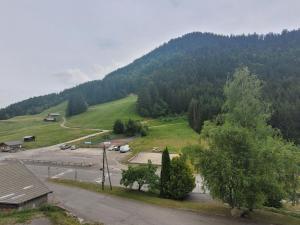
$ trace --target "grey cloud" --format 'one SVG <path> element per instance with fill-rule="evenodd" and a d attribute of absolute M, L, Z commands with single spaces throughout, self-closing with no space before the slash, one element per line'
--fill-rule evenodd
<path fill-rule="evenodd" d="M 91 79 L 87 74 L 83 72 L 79 69 L 68 69 L 68 70 L 61 72 L 60 72 L 53 74 L 54 78 L 55 78 L 60 82 L 65 85 L 69 85 L 67 86 L 73 85 L 77 85 L 84 82 L 90 81 Z"/>
<path fill-rule="evenodd" d="M 246 1 L 236 0 L 151 0 L 124 0 L 120 1 L 94 0 L 85 1 L 79 0 L 50 0 L 46 1 L 34 0 L 1 0 L 0 5 L 0 24 L 1 30 L 0 53 L 0 77 L 5 86 L 13 88 L 4 91 L 3 86 L 0 86 L 0 107 L 29 97 L 61 90 L 83 82 L 95 79 L 101 79 L 111 71 L 130 62 L 172 38 L 194 31 L 205 31 L 226 34 L 279 32 L 283 29 L 295 29 L 299 27 L 300 15 L 300 0 L 251 0 Z"/>

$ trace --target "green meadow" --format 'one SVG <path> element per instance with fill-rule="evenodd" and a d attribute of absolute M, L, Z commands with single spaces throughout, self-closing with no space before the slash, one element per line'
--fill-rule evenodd
<path fill-rule="evenodd" d="M 61 143 L 96 132 L 95 130 L 88 129 L 98 129 L 111 130 L 115 120 L 118 119 L 125 121 L 129 119 L 140 120 L 149 127 L 149 135 L 145 137 L 138 137 L 130 144 L 135 153 L 141 151 L 150 151 L 155 147 L 162 149 L 167 146 L 173 151 L 177 152 L 185 145 L 198 143 L 200 136 L 190 128 L 187 121 L 184 117 L 176 117 L 156 119 L 143 118 L 138 115 L 136 111 L 136 106 L 137 96 L 133 95 L 129 95 L 128 97 L 110 102 L 89 107 L 88 111 L 72 117 L 68 117 L 65 125 L 71 129 L 64 128 L 59 125 L 62 123 L 62 117 L 65 116 L 65 111 L 67 103 L 65 102 L 49 109 L 39 114 L 35 115 L 18 116 L 8 120 L 4 120 L 0 121 L 0 142 L 16 140 L 20 140 L 27 135 L 36 135 L 36 142 L 25 143 L 25 148 L 37 148 Z M 47 114 L 52 112 L 57 112 L 61 113 L 60 119 L 56 122 L 44 122 L 43 120 Z M 96 136 L 93 141 L 98 141 Z M 100 135 L 98 139 L 104 139 Z"/>
<path fill-rule="evenodd" d="M 56 144 L 84 136 L 96 132 L 94 131 L 85 130 L 79 129 L 65 129 L 60 126 L 61 120 L 59 120 L 56 122 L 44 122 L 43 120 L 48 113 L 53 112 L 58 112 L 62 114 L 61 116 L 64 116 L 66 106 L 66 102 L 59 105 L 51 108 L 41 113 L 36 115 L 19 116 L 8 120 L 4 120 L 0 121 L 0 142 L 7 141 L 22 140 L 24 136 L 29 135 L 36 135 L 36 142 L 31 142 L 25 143 L 24 146 L 26 149 L 42 147 Z"/>
<path fill-rule="evenodd" d="M 89 107 L 87 111 L 81 114 L 68 118 L 66 125 L 70 127 L 91 128 L 111 130 L 114 122 L 116 119 L 127 120 L 130 118 L 136 120 L 142 120 L 142 117 L 139 116 L 136 111 L 136 106 L 137 96 L 133 95 L 129 95 L 128 97 L 113 101 Z"/>

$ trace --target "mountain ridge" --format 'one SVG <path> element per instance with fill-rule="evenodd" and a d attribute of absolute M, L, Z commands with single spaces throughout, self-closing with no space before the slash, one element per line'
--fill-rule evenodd
<path fill-rule="evenodd" d="M 270 33 L 263 35 L 254 34 L 244 35 L 220 35 L 211 33 L 193 32 L 171 40 L 165 43 L 129 64 L 110 73 L 102 80 L 90 81 L 65 90 L 57 94 L 51 94 L 28 99 L 0 110 L 0 119 L 6 119 L 17 115 L 34 114 L 68 99 L 75 94 L 81 94 L 89 105 L 93 105 L 121 98 L 133 93 L 139 94 L 138 110 L 141 115 L 155 117 L 170 114 L 179 114 L 187 112 L 192 99 L 197 99 L 207 109 L 209 104 L 211 109 L 204 113 L 209 114 L 202 119 L 210 119 L 219 111 L 223 96 L 222 91 L 224 84 L 238 66 L 246 66 L 261 79 L 266 83 L 264 94 L 275 106 L 272 124 L 281 129 L 289 137 L 289 126 L 292 126 L 292 130 L 297 130 L 297 135 L 293 134 L 292 137 L 298 136 L 300 132 L 300 122 L 296 121 L 294 126 L 291 121 L 295 120 L 295 115 L 291 117 L 282 111 L 287 104 L 293 115 L 297 112 L 299 103 L 296 98 L 299 94 L 300 76 L 300 29 L 291 31 L 284 30 L 280 34 Z M 282 120 L 288 121 L 282 124 Z M 292 104 L 297 106 L 292 108 Z"/>

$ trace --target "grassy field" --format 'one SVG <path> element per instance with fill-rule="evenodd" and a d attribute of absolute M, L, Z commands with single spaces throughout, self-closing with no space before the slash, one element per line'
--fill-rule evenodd
<path fill-rule="evenodd" d="M 24 144 L 25 148 L 34 148 L 47 146 L 60 143 L 93 133 L 94 131 L 75 129 L 66 129 L 60 127 L 60 121 L 54 122 L 44 122 L 43 120 L 48 113 L 53 112 L 60 112 L 63 116 L 65 111 L 66 103 L 63 103 L 59 105 L 49 109 L 45 111 L 40 114 L 35 115 L 19 116 L 8 120 L 4 120 L 0 121 L 0 142 L 5 141 L 22 140 L 24 136 L 29 135 L 36 135 L 36 142 L 30 142 Z"/>
<path fill-rule="evenodd" d="M 60 184 L 73 187 L 77 187 L 98 193 L 107 194 L 119 197 L 140 201 L 150 204 L 156 205 L 162 207 L 181 209 L 194 211 L 212 215 L 214 215 L 230 217 L 230 208 L 223 204 L 218 202 L 212 203 L 204 203 L 188 201 L 187 200 L 181 201 L 159 198 L 157 195 L 149 193 L 130 190 L 120 187 L 114 187 L 111 192 L 108 187 L 103 191 L 98 184 L 91 183 L 85 182 L 80 182 L 71 180 L 55 179 L 51 179 L 50 181 Z M 272 212 L 271 210 L 266 210 L 262 209 L 260 210 L 256 210 L 248 215 L 252 220 L 264 222 L 269 224 L 286 225 L 300 225 L 300 217 L 281 213 L 280 211 L 276 212 Z"/>
<path fill-rule="evenodd" d="M 28 135 L 35 135 L 38 141 L 25 144 L 25 148 L 35 148 L 57 144 L 96 132 L 88 129 L 92 128 L 105 129 L 111 130 L 114 122 L 117 118 L 125 121 L 129 119 L 140 120 L 149 127 L 149 135 L 145 137 L 136 139 L 130 144 L 134 153 L 142 151 L 150 151 L 154 147 L 158 147 L 162 149 L 168 146 L 172 152 L 177 152 L 185 145 L 198 143 L 199 139 L 198 135 L 189 127 L 185 118 L 181 117 L 157 119 L 153 119 L 143 118 L 138 115 L 136 111 L 136 106 L 137 96 L 131 95 L 126 98 L 90 107 L 87 112 L 68 118 L 65 125 L 74 129 L 68 129 L 60 127 L 62 120 L 52 123 L 42 121 L 49 112 L 59 112 L 63 117 L 66 107 L 66 102 L 51 108 L 40 114 L 34 115 L 20 116 L 4 121 L 0 121 L 0 142 L 5 141 L 19 140 Z M 103 135 L 92 139 L 96 144 L 103 139 Z"/>
<path fill-rule="evenodd" d="M 150 121 L 146 124 L 149 126 L 149 132 L 148 136 L 135 139 L 131 144 L 130 144 L 132 148 L 134 153 L 142 151 L 151 151 L 154 147 L 158 147 L 159 149 L 163 149 L 167 146 L 171 152 L 179 152 L 181 148 L 187 145 L 199 143 L 199 135 L 190 128 L 185 118 L 174 118 L 167 120 L 161 120 L 157 119 L 157 120 Z"/>
<path fill-rule="evenodd" d="M 181 117 L 158 119 L 149 119 L 140 117 L 136 111 L 136 104 L 137 98 L 134 94 L 127 97 L 119 100 L 118 100 L 90 107 L 88 111 L 84 113 L 67 119 L 66 125 L 70 127 L 91 128 L 108 129 L 112 129 L 113 124 L 116 119 L 121 119 L 125 121 L 129 119 L 140 120 L 149 127 L 149 135 L 145 137 L 136 139 L 130 144 L 134 153 L 142 151 L 150 151 L 154 147 L 158 147 L 162 149 L 168 146 L 172 152 L 178 152 L 183 147 L 189 144 L 193 144 L 198 143 L 199 139 L 198 135 L 189 127 L 185 118 Z M 95 142 L 100 142 L 97 140 L 92 140 Z"/>
<path fill-rule="evenodd" d="M 136 106 L 137 96 L 133 95 L 128 96 L 128 97 L 118 100 L 90 107 L 89 107 L 88 111 L 78 115 L 72 117 L 67 119 L 66 125 L 70 127 L 91 128 L 106 129 L 111 130 L 114 123 L 116 119 L 127 120 L 130 118 L 136 120 L 142 120 L 142 118 L 137 114 L 136 110 Z"/>
<path fill-rule="evenodd" d="M 60 208 L 55 206 L 48 205 L 42 207 L 38 209 L 27 210 L 21 211 L 14 211 L 6 213 L 1 213 L 0 211 L 0 225 L 7 225 L 24 224 L 29 222 L 33 219 L 38 218 L 45 217 L 49 219 L 53 225 L 81 225 L 81 223 L 75 218 L 67 214 L 64 210 Z M 102 225 L 98 223 L 94 224 L 86 223 L 83 225 Z"/>

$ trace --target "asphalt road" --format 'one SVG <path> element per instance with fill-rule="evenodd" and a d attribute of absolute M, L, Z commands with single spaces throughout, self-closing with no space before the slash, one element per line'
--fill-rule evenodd
<path fill-rule="evenodd" d="M 97 222 L 101 222 L 107 225 L 240 225 L 244 224 L 251 225 L 256 223 L 241 219 L 232 219 L 216 216 L 209 216 L 197 213 L 181 210 L 160 207 L 146 204 L 136 201 L 95 193 L 77 188 L 66 187 L 62 185 L 47 183 L 50 189 L 54 191 L 54 198 L 59 200 L 60 203 L 67 209 L 74 213 L 78 216 L 88 221 Z"/>
<path fill-rule="evenodd" d="M 159 207 L 125 199 L 99 194 L 76 188 L 72 188 L 54 184 L 47 184 L 54 193 L 54 197 L 67 209 L 76 215 L 83 218 L 88 221 L 103 222 L 107 225 L 197 225 L 205 224 L 210 225 L 217 225 L 221 224 L 230 225 L 255 224 L 244 220 L 233 220 L 226 218 L 211 216 L 180 210 Z M 50 172 L 47 165 L 27 165 L 28 168 L 41 179 L 45 181 L 47 177 L 73 179 L 91 182 L 101 182 L 101 171 L 99 171 L 101 164 L 102 151 L 99 149 L 81 149 L 74 151 L 63 151 L 59 150 L 58 145 L 10 154 L 5 153 L 0 155 L 0 160 L 7 158 L 25 159 L 40 160 L 82 162 L 92 162 L 94 166 L 88 169 L 78 168 L 50 167 Z M 121 177 L 121 171 L 125 166 L 119 163 L 120 158 L 125 156 L 117 152 L 108 152 L 108 158 L 113 185 L 118 185 Z M 197 193 L 193 193 L 190 200 L 203 201 L 210 201 L 209 195 L 205 195 Z M 201 185 L 197 181 L 197 186 Z"/>

